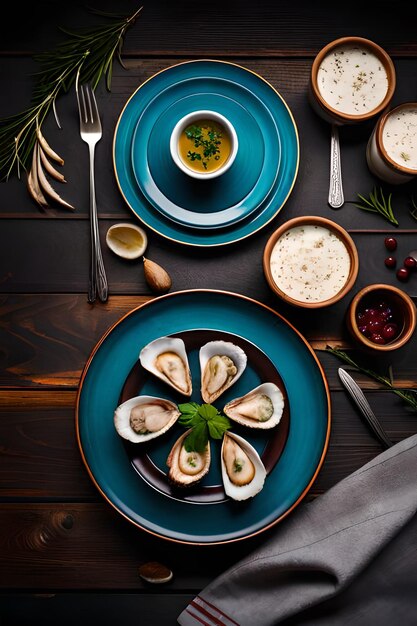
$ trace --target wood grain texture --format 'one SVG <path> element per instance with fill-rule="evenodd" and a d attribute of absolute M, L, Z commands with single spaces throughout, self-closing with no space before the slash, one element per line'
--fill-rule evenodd
<path fill-rule="evenodd" d="M 103 247 L 110 285 L 109 303 L 90 306 L 86 301 L 89 252 L 88 199 L 88 148 L 81 142 L 74 90 L 58 98 L 58 111 L 64 129 L 58 130 L 51 114 L 42 128 L 49 142 L 65 159 L 66 185 L 56 184 L 62 196 L 76 206 L 75 216 L 56 209 L 43 216 L 27 194 L 24 182 L 14 178 L 0 185 L 0 526 L 0 622 L 6 626 L 30 624 L 114 623 L 170 626 L 190 599 L 213 578 L 268 539 L 278 529 L 273 529 L 253 539 L 215 548 L 181 546 L 156 538 L 132 525 L 106 502 L 93 484 L 82 461 L 75 434 L 75 403 L 80 374 L 95 344 L 113 323 L 154 296 L 145 283 L 140 262 L 124 262 Z M 329 447 L 322 469 L 305 499 L 310 502 L 383 450 L 340 385 L 336 371 L 341 362 L 325 351 L 326 345 L 342 345 L 354 358 L 385 374 L 391 365 L 396 385 L 417 389 L 416 337 L 400 351 L 380 357 L 353 349 L 343 317 L 352 294 L 369 281 L 397 284 L 394 275 L 384 268 L 384 234 L 396 232 L 399 258 L 415 247 L 416 222 L 409 216 L 410 196 L 417 197 L 416 182 L 391 189 L 400 227 L 396 229 L 376 215 L 360 212 L 353 204 L 358 192 L 367 194 L 378 181 L 367 170 L 364 150 L 374 124 L 340 128 L 346 205 L 336 213 L 327 206 L 330 128 L 314 114 L 306 98 L 312 58 L 325 43 L 344 35 L 362 35 L 379 43 L 393 56 L 398 78 L 393 104 L 415 99 L 416 38 L 414 20 L 404 20 L 388 1 L 368 3 L 369 19 L 358 19 L 364 12 L 363 3 L 341 4 L 336 12 L 329 1 L 317 4 L 302 0 L 287 6 L 273 0 L 261 0 L 257 3 L 216 0 L 204 5 L 189 1 L 154 0 L 144 3 L 143 14 L 126 36 L 124 49 L 127 71 L 115 64 L 111 93 L 100 86 L 97 93 L 104 132 L 96 153 L 97 194 L 102 242 L 109 226 L 118 221 L 138 222 L 118 190 L 112 160 L 114 127 L 128 98 L 148 77 L 179 62 L 199 58 L 222 59 L 239 63 L 263 76 L 283 96 L 294 116 L 299 133 L 301 158 L 296 184 L 282 212 L 263 230 L 240 243 L 208 251 L 176 245 L 149 229 L 148 256 L 168 269 L 173 279 L 173 291 L 192 288 L 223 289 L 247 295 L 273 307 L 303 333 L 316 351 L 331 388 L 332 426 Z M 262 272 L 262 254 L 267 239 L 279 224 L 293 216 L 310 213 L 331 218 L 352 232 L 362 262 L 359 276 L 353 292 L 329 310 L 301 312 L 278 301 L 268 288 Z M 88 12 L 82 0 L 60 3 L 42 0 L 23 10 L 19 3 L 9 5 L 9 17 L 0 25 L 0 81 L 4 87 L 0 118 L 26 108 L 30 102 L 37 65 L 31 53 L 51 48 L 65 38 L 57 25 L 75 28 L 103 21 Z M 390 437 L 396 442 L 417 432 L 417 417 L 395 396 L 367 377 L 355 375 Z M 174 570 L 174 580 L 158 590 L 145 584 L 138 575 L 139 565 L 156 559 Z M 92 0 L 93 7 L 129 14 L 139 6 L 136 0 Z M 417 274 L 402 288 L 417 297 Z M 414 4 L 405 1 L 401 9 L 412 11 Z"/>
<path fill-rule="evenodd" d="M 54 388 L 73 389 L 77 387 L 81 373 L 93 348 L 109 328 L 126 314 L 149 300 L 150 296 L 111 296 L 106 304 L 88 305 L 85 295 L 57 294 L 0 295 L 0 388 Z M 333 356 L 325 352 L 326 345 L 340 345 L 350 348 L 352 344 L 343 325 L 344 302 L 334 307 L 332 312 L 326 312 L 326 322 L 325 331 L 322 322 L 323 312 L 312 310 L 307 316 L 304 311 L 295 311 L 278 302 L 268 292 L 264 285 L 266 296 L 257 299 L 269 305 L 286 318 L 311 341 L 323 366 L 331 388 L 340 388 L 336 369 L 341 363 Z M 351 355 L 359 361 L 386 375 L 391 365 L 396 385 L 406 387 L 417 387 L 416 376 L 417 363 L 413 357 L 417 344 L 417 335 L 406 346 L 392 354 L 383 355 L 365 355 L 354 349 Z M 381 386 L 367 377 L 358 376 L 365 388 L 375 389 Z M 243 276 L 241 292 L 250 291 Z"/>
<path fill-rule="evenodd" d="M 298 0 L 296 4 L 288 5 L 268 0 L 260 0 L 255 4 L 244 2 L 213 0 L 209 4 L 197 5 L 191 0 L 181 0 L 175 3 L 168 0 L 155 0 L 139 3 L 135 0 L 124 0 L 117 4 L 117 12 L 126 15 L 132 14 L 142 3 L 144 8 L 141 16 L 127 34 L 124 49 L 126 55 L 144 56 L 159 54 L 188 55 L 190 48 L 200 55 L 221 54 L 225 55 L 236 54 L 243 56 L 315 55 L 322 46 L 335 38 L 352 34 L 373 39 L 383 46 L 391 53 L 407 55 L 416 53 L 415 35 L 411 20 L 403 19 L 402 12 L 391 12 L 392 5 L 385 0 L 381 2 L 368 1 L 365 20 L 363 4 L 355 0 L 347 5 L 343 4 L 336 6 L 328 0 L 320 3 L 320 7 L 304 0 Z M 50 47 L 63 39 L 57 28 L 58 25 L 75 28 L 81 24 L 90 25 L 102 23 L 104 19 L 89 14 L 83 2 L 68 2 L 57 5 L 51 0 L 36 3 L 36 9 L 29 4 L 23 14 L 12 4 L 9 9 L 20 21 L 21 36 L 17 44 L 7 28 L 3 34 L 1 48 L 4 52 L 17 51 L 23 55 L 33 50 L 40 51 L 45 48 L 45 40 Z M 88 5 L 115 12 L 115 2 L 110 0 L 95 0 Z M 412 2 L 404 2 L 405 6 L 411 11 Z"/>
<path fill-rule="evenodd" d="M 194 597 L 194 593 L 173 593 L 168 589 L 162 591 L 149 589 L 137 592 L 121 593 L 71 593 L 51 594 L 47 593 L 37 594 L 13 593 L 0 596 L 0 608 L 3 626 L 26 626 L 28 615 L 32 624 L 41 624 L 45 626 L 54 626 L 58 623 L 62 626 L 72 626 L 76 623 L 98 623 L 102 626 L 113 626 L 119 622 L 126 626 L 176 626 L 176 618 Z"/>

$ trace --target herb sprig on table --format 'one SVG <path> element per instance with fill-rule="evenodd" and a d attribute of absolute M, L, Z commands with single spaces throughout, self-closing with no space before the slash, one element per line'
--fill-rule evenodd
<path fill-rule="evenodd" d="M 192 430 L 185 440 L 184 444 L 187 452 L 195 451 L 201 453 L 205 450 L 210 437 L 214 439 L 221 439 L 224 433 L 231 428 L 231 424 L 228 418 L 221 414 L 215 407 L 210 404 L 204 404 L 200 405 L 194 402 L 191 402 L 178 405 L 182 416 L 179 419 L 179 423 L 188 429 L 192 427 Z"/>
<path fill-rule="evenodd" d="M 354 203 L 356 207 L 360 208 L 362 210 L 380 214 L 385 219 L 397 227 L 399 223 L 394 214 L 391 202 L 392 194 L 391 192 L 386 199 L 382 188 L 379 188 L 379 192 L 375 186 L 370 193 L 368 198 L 358 193 L 357 195 L 361 202 L 359 203 Z"/>
<path fill-rule="evenodd" d="M 393 392 L 409 405 L 414 411 L 417 411 L 417 393 L 395 387 L 390 378 L 379 374 L 363 366 L 358 364 L 344 351 L 338 348 L 333 348 L 327 345 L 325 351 L 330 353 L 337 357 L 341 360 L 348 364 L 357 371 L 366 375 L 383 384 L 388 390 Z"/>
<path fill-rule="evenodd" d="M 42 53 L 34 57 L 41 65 L 40 71 L 35 74 L 36 82 L 30 106 L 21 112 L 0 120 L 0 179 L 7 181 L 15 170 L 20 178 L 21 169 L 27 170 L 39 131 L 52 107 L 58 126 L 61 127 L 56 111 L 56 99 L 61 92 L 68 92 L 75 80 L 78 70 L 80 74 L 80 82 L 90 82 L 94 90 L 104 76 L 106 80 L 106 86 L 109 91 L 111 86 L 113 61 L 116 56 L 123 67 L 121 52 L 126 31 L 131 26 L 142 9 L 141 7 L 128 18 L 91 9 L 91 12 L 108 18 L 108 23 L 95 28 L 83 29 L 74 32 L 61 28 L 68 39 L 53 50 Z"/>

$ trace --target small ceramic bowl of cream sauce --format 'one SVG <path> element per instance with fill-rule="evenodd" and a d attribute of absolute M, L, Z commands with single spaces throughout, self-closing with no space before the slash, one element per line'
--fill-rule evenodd
<path fill-rule="evenodd" d="M 359 267 L 359 260 L 355 243 L 345 229 L 331 220 L 317 216 L 303 216 L 289 220 L 280 226 L 270 237 L 265 247 L 263 257 L 263 266 L 265 277 L 272 291 L 287 303 L 304 308 L 316 308 L 328 306 L 335 303 L 347 294 L 355 283 Z"/>
<path fill-rule="evenodd" d="M 417 174 L 417 102 L 406 102 L 395 107 L 381 115 L 377 122 L 368 142 L 366 155 L 368 167 L 373 174 L 382 180 L 390 184 L 400 184 L 408 182 L 416 178 Z"/>
<path fill-rule="evenodd" d="M 368 120 L 378 115 L 389 105 L 394 93 L 396 82 L 396 74 L 392 60 L 385 50 L 375 43 L 365 38 L 351 36 L 337 39 L 331 42 L 321 49 L 314 60 L 311 70 L 309 88 L 309 100 L 315 111 L 328 122 L 338 125 L 351 124 Z"/>
<path fill-rule="evenodd" d="M 226 117 L 219 113 L 209 110 L 199 110 L 186 115 L 179 120 L 172 131 L 170 139 L 170 150 L 173 161 L 181 171 L 191 177 L 202 180 L 212 179 L 224 174 L 232 165 L 238 152 L 238 138 L 233 125 Z"/>

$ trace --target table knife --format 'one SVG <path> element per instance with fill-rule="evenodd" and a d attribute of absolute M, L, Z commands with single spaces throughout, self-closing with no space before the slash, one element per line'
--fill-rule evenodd
<path fill-rule="evenodd" d="M 386 448 L 390 447 L 394 444 L 388 437 L 378 419 L 369 404 L 363 392 L 349 373 L 344 368 L 339 368 L 338 373 L 341 381 L 346 390 L 347 390 L 374 433 Z"/>

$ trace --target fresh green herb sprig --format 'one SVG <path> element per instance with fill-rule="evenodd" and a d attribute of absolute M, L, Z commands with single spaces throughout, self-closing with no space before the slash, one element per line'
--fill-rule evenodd
<path fill-rule="evenodd" d="M 201 453 L 205 450 L 210 436 L 213 439 L 221 439 L 224 433 L 231 428 L 231 424 L 228 418 L 224 416 L 213 406 L 209 404 L 204 404 L 200 405 L 194 402 L 179 404 L 179 409 L 182 415 L 179 419 L 179 423 L 188 429 L 192 427 L 192 430 L 185 440 L 184 444 L 187 452 L 195 451 Z"/>
<path fill-rule="evenodd" d="M 414 198 L 414 196 L 411 196 L 411 207 L 409 211 L 411 216 L 411 217 L 417 221 L 417 204 Z"/>
<path fill-rule="evenodd" d="M 394 215 L 391 203 L 392 193 L 390 193 L 386 199 L 382 188 L 379 188 L 379 192 L 375 186 L 372 192 L 369 193 L 369 197 L 367 198 L 358 193 L 357 195 L 361 202 L 359 203 L 354 203 L 354 205 L 362 210 L 379 214 L 395 226 L 399 226 L 399 223 Z"/>
<path fill-rule="evenodd" d="M 31 105 L 23 111 L 0 120 L 0 180 L 7 180 L 15 170 L 20 178 L 21 169 L 27 169 L 30 162 L 38 131 L 52 107 L 58 126 L 61 127 L 56 111 L 56 98 L 62 92 L 68 92 L 75 80 L 78 71 L 80 71 L 80 82 L 90 82 L 94 90 L 104 76 L 106 79 L 106 87 L 110 92 L 112 76 L 113 61 L 116 56 L 123 67 L 121 52 L 126 31 L 131 26 L 142 9 L 141 6 L 132 16 L 124 17 L 91 9 L 93 13 L 104 16 L 109 20 L 107 24 L 94 28 L 84 29 L 74 32 L 60 28 L 69 38 L 53 50 L 39 54 L 34 57 L 41 65 L 40 71 L 35 74 L 36 82 L 33 92 Z"/>
<path fill-rule="evenodd" d="M 207 138 L 204 138 L 203 130 L 200 126 L 192 125 L 185 130 L 187 138 L 194 141 L 194 147 L 203 147 L 203 154 L 193 151 L 188 150 L 187 157 L 192 161 L 198 160 L 201 161 L 204 168 L 207 169 L 207 165 L 210 158 L 214 157 L 215 160 L 219 160 L 220 156 L 220 151 L 219 147 L 221 143 L 222 132 L 213 128 L 207 132 Z"/>
<path fill-rule="evenodd" d="M 337 357 L 341 360 L 348 364 L 357 371 L 366 375 L 383 384 L 388 390 L 393 392 L 409 405 L 413 410 L 417 411 L 417 394 L 411 391 L 396 388 L 388 377 L 379 374 L 369 369 L 358 364 L 344 351 L 338 348 L 333 348 L 327 345 L 325 351 L 330 353 Z"/>

